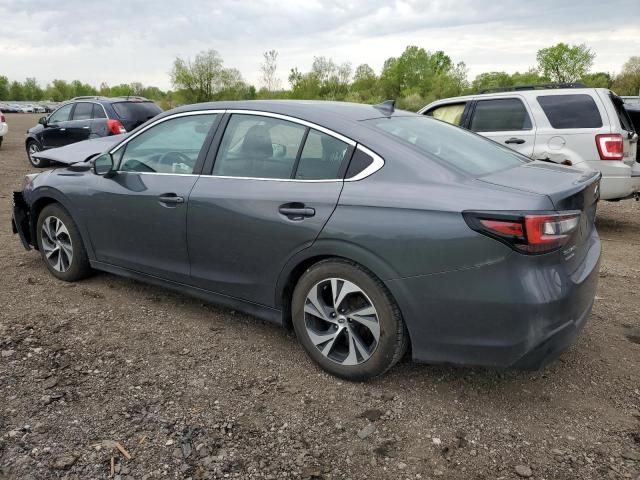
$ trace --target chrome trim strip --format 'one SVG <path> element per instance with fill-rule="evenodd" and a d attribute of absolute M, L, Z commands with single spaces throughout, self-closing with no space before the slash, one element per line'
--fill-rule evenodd
<path fill-rule="evenodd" d="M 379 170 L 384 166 L 385 162 L 383 158 L 371 150 L 364 146 L 359 143 L 356 148 L 360 150 L 364 153 L 370 156 L 373 160 L 371 164 L 366 168 L 356 175 L 352 177 L 345 179 L 345 182 L 351 182 L 361 180 L 371 175 Z"/>
<path fill-rule="evenodd" d="M 177 113 L 163 117 L 157 120 L 138 131 L 133 135 L 129 136 L 120 143 L 111 149 L 108 153 L 113 154 L 129 142 L 135 138 L 139 135 L 151 128 L 159 124 L 172 119 L 181 117 L 185 116 L 189 116 L 209 114 L 215 113 L 216 114 L 224 114 L 225 110 L 216 109 L 214 110 L 201 110 Z M 152 173 L 151 171 L 146 173 Z"/>
<path fill-rule="evenodd" d="M 128 137 L 119 144 L 110 150 L 109 153 L 113 154 L 136 137 L 154 126 L 171 119 L 187 116 L 209 114 L 222 114 L 226 113 L 262 116 L 280 119 L 305 126 L 316 130 L 338 139 L 361 151 L 370 156 L 373 160 L 369 166 L 355 176 L 344 179 L 329 179 L 315 180 L 243 177 L 170 173 L 148 172 L 125 172 L 148 175 L 189 175 L 214 178 L 247 180 L 266 181 L 311 183 L 349 182 L 358 181 L 371 175 L 381 169 L 385 163 L 384 159 L 373 151 L 351 139 L 329 129 L 310 122 L 286 115 L 256 110 L 232 109 L 228 110 L 216 109 L 211 110 L 201 110 L 178 113 L 164 117 L 148 125 L 133 135 Z"/>
<path fill-rule="evenodd" d="M 232 114 L 242 114 L 263 116 L 280 119 L 309 127 L 336 138 L 348 144 L 353 147 L 355 147 L 357 142 L 345 136 L 326 128 L 307 121 L 286 115 L 254 110 L 233 109 L 235 110 L 228 110 L 225 112 Z"/>

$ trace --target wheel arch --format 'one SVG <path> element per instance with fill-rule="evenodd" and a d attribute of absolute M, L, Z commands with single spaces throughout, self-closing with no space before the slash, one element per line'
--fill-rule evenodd
<path fill-rule="evenodd" d="M 398 278 L 397 272 L 385 261 L 374 253 L 349 242 L 334 240 L 319 240 L 311 247 L 300 252 L 290 259 L 281 272 L 276 285 L 275 299 L 276 307 L 282 310 L 282 323 L 287 328 L 292 328 L 291 311 L 291 300 L 295 286 L 300 278 L 308 268 L 321 261 L 332 258 L 350 261 L 368 270 L 384 284 L 387 279 Z M 402 307 L 394 297 L 395 301 L 402 314 Z"/>

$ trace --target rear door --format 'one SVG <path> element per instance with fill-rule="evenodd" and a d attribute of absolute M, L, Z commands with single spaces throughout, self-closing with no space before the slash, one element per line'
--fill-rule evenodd
<path fill-rule="evenodd" d="M 482 98 L 475 101 L 471 111 L 467 128 L 527 156 L 531 157 L 534 151 L 535 137 L 535 127 L 531 113 L 528 106 L 522 97 L 515 95 L 511 97 L 487 98 Z"/>
<path fill-rule="evenodd" d="M 231 114 L 221 140 L 210 175 L 201 175 L 190 196 L 187 224 L 192 280 L 199 288 L 273 307 L 276 281 L 287 260 L 296 253 L 311 245 L 334 210 L 342 188 L 344 172 L 355 143 L 339 135 L 310 126 L 300 121 L 262 113 L 247 113 Z"/>
<path fill-rule="evenodd" d="M 89 102 L 77 102 L 73 111 L 71 119 L 66 126 L 68 142 L 73 143 L 80 141 L 89 139 L 91 133 L 91 129 L 93 116 L 93 108 L 94 104 Z"/>

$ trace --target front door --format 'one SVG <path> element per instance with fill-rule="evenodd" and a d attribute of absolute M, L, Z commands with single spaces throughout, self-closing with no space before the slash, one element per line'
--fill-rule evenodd
<path fill-rule="evenodd" d="M 515 96 L 511 98 L 491 98 L 478 100 L 473 108 L 468 128 L 503 145 L 530 157 L 534 153 L 535 133 L 535 126 L 532 121 L 532 117 L 523 99 Z"/>
<path fill-rule="evenodd" d="M 87 102 L 78 102 L 75 106 L 71 118 L 66 127 L 67 131 L 67 137 L 68 143 L 74 143 L 89 139 L 91 132 L 91 128 L 94 104 Z"/>
<path fill-rule="evenodd" d="M 47 118 L 47 123 L 42 132 L 42 143 L 43 149 L 56 148 L 69 144 L 69 132 L 67 128 L 71 122 L 70 121 L 72 110 L 75 104 L 66 104 L 55 111 Z"/>
<path fill-rule="evenodd" d="M 260 115 L 234 114 L 230 119 L 220 144 L 211 175 L 201 175 L 191 192 L 187 225 L 193 282 L 198 287 L 267 306 L 273 306 L 276 281 L 286 262 L 291 256 L 312 244 L 336 207 L 343 184 L 342 179 L 353 146 L 348 140 L 327 134 L 292 121 Z"/>
<path fill-rule="evenodd" d="M 176 281 L 187 281 L 189 276 L 189 262 L 186 238 L 186 224 L 189 194 L 195 183 L 216 122 L 217 113 L 195 112 L 186 116 L 168 117 L 139 134 L 113 152 L 118 172 L 109 178 L 95 176 L 87 187 L 93 191 L 84 207 L 91 240 L 97 261 Z"/>

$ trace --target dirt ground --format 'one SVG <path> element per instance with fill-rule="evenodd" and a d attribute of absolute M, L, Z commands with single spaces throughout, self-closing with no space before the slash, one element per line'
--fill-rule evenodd
<path fill-rule="evenodd" d="M 0 479 L 154 479 L 158 478 L 373 479 L 640 479 L 640 202 L 600 203 L 597 226 L 603 241 L 603 259 L 597 301 L 585 331 L 571 350 L 542 372 L 521 372 L 417 365 L 405 360 L 380 379 L 366 383 L 341 382 L 319 370 L 305 355 L 292 333 L 247 316 L 157 288 L 103 273 L 77 284 L 64 284 L 49 275 L 37 252 L 25 252 L 10 229 L 10 193 L 30 170 L 24 147 L 24 130 L 36 123 L 37 115 L 8 115 L 10 132 L 0 150 Z"/>

